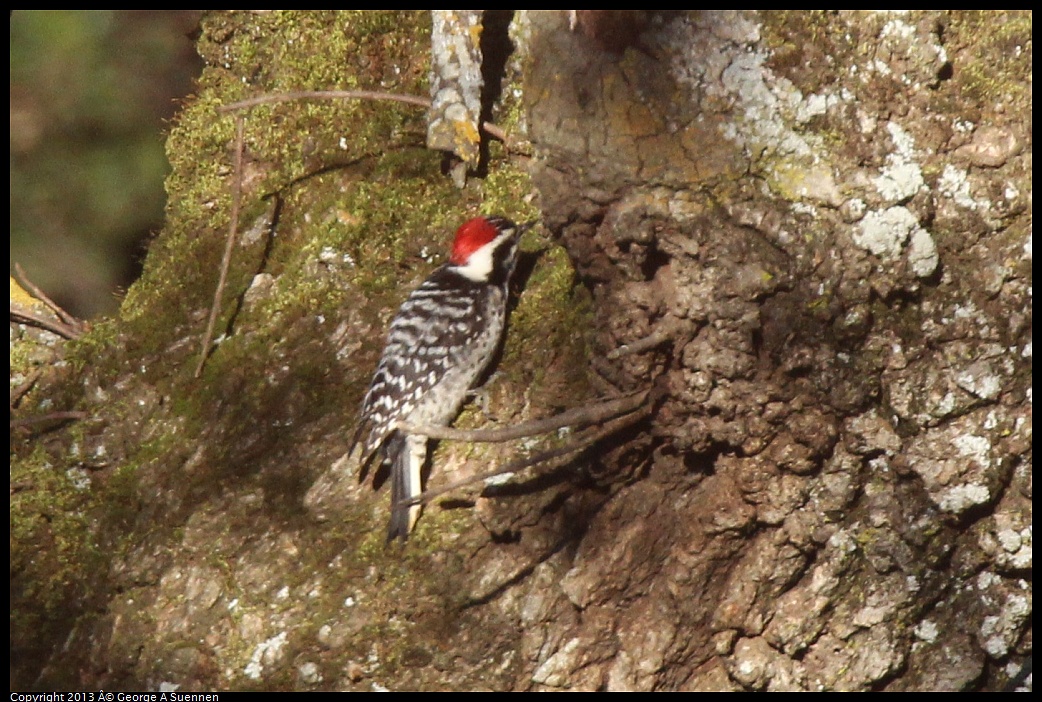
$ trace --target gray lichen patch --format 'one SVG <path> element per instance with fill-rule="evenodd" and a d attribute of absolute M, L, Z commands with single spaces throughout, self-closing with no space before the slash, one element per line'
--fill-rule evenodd
<path fill-rule="evenodd" d="M 481 103 L 483 81 L 481 69 L 482 57 L 480 42 L 482 31 L 482 10 L 433 10 L 432 15 L 430 90 L 432 101 L 427 131 L 427 144 L 429 148 L 454 153 L 473 168 L 479 160 Z"/>
<path fill-rule="evenodd" d="M 595 517 L 560 586 L 585 620 L 610 621 L 613 631 L 629 631 L 630 619 L 612 604 L 622 598 L 636 612 L 662 592 L 685 592 L 678 582 L 699 582 L 698 601 L 675 610 L 693 632 L 682 646 L 661 626 L 662 637 L 626 635 L 605 671 L 617 689 L 652 689 L 673 678 L 656 661 L 691 655 L 706 663 L 718 655 L 730 683 L 749 689 L 878 689 L 976 685 L 990 667 L 976 632 L 991 612 L 965 584 L 973 562 L 1010 565 L 1025 551 L 1018 471 L 1029 459 L 1029 373 L 1030 277 L 1024 246 L 1030 226 L 1023 208 L 1031 171 L 1016 144 L 1029 135 L 1001 109 L 982 117 L 956 76 L 980 58 L 959 13 L 695 11 L 657 14 L 621 56 L 563 28 L 564 19 L 532 13 L 533 41 L 543 62 L 529 65 L 533 101 L 528 112 L 544 209 L 592 293 L 597 324 L 591 347 L 610 350 L 665 335 L 641 357 L 593 363 L 604 382 L 625 389 L 653 380 L 665 395 L 651 428 L 650 477 L 636 486 L 619 486 L 608 515 Z M 573 665 L 573 682 L 588 680 L 590 659 L 553 649 L 554 686 L 561 685 L 560 666 Z M 957 674 L 931 670 L 945 649 L 933 632 L 940 621 L 962 663 Z M 563 620 L 556 642 L 579 640 L 590 653 L 603 643 L 581 623 Z M 600 575 L 619 550 L 634 564 L 623 583 Z M 949 612 L 931 609 L 946 589 L 967 593 Z M 999 18 L 1004 31 L 1023 39 L 1023 16 Z M 967 536 L 964 526 L 994 512 L 1004 519 L 990 522 Z M 719 689 L 721 676 L 704 673 L 693 684 Z M 634 438 L 625 457 L 632 462 L 642 442 Z M 722 586 L 714 566 L 729 563 Z M 649 566 L 649 549 L 667 565 Z M 1003 127 L 974 135 L 992 122 Z"/>

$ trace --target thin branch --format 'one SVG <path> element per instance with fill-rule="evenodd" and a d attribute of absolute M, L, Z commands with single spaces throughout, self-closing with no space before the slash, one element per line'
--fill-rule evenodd
<path fill-rule="evenodd" d="M 56 420 L 77 420 L 86 418 L 89 413 L 81 411 L 59 411 L 37 416 L 10 420 L 10 428 L 13 429 Z"/>
<path fill-rule="evenodd" d="M 9 405 L 13 413 L 14 407 L 35 384 L 42 374 L 41 370 L 37 369 L 29 374 L 26 378 L 24 382 L 17 387 L 11 390 L 9 397 Z"/>
<path fill-rule="evenodd" d="M 25 275 L 25 271 L 19 265 L 15 263 L 15 274 L 24 288 L 35 298 L 44 303 L 54 314 L 58 319 L 53 320 L 37 314 L 33 311 L 15 303 L 10 303 L 10 319 L 19 324 L 25 324 L 52 332 L 67 339 L 79 339 L 83 332 L 91 328 L 89 324 L 75 318 L 53 300 Z"/>
<path fill-rule="evenodd" d="M 608 352 L 605 356 L 610 360 L 615 360 L 621 357 L 642 352 L 653 348 L 667 341 L 672 339 L 672 332 L 659 328 L 649 335 L 630 344 L 625 344 Z"/>
<path fill-rule="evenodd" d="M 427 108 L 431 106 L 431 100 L 420 96 L 372 91 L 316 91 L 293 91 L 261 95 L 218 107 L 218 112 L 231 112 L 254 107 L 259 105 L 310 99 L 326 100 L 337 99 L 379 100 L 405 103 Z"/>
<path fill-rule="evenodd" d="M 430 109 L 431 103 L 430 98 L 406 94 L 389 93 L 377 91 L 292 91 L 283 93 L 266 94 L 218 107 L 218 112 L 231 112 L 246 109 L 260 105 L 302 100 L 315 99 L 319 100 L 350 99 L 400 102 Z M 487 134 L 505 143 L 509 142 L 507 135 L 500 127 L 488 122 L 482 122 L 481 127 Z"/>
<path fill-rule="evenodd" d="M 589 429 L 576 435 L 573 440 L 561 446 L 541 452 L 527 458 L 513 460 L 493 471 L 472 476 L 435 489 L 427 490 L 412 498 L 400 501 L 402 507 L 418 504 L 427 504 L 442 495 L 472 484 L 486 481 L 497 476 L 517 472 L 526 468 L 580 452 L 624 428 L 646 417 L 652 409 L 650 404 L 645 404 L 621 416 L 617 416 L 600 427 Z"/>
<path fill-rule="evenodd" d="M 59 321 L 48 319 L 35 313 L 16 306 L 12 304 L 10 307 L 10 319 L 16 323 L 25 324 L 46 330 L 70 340 L 75 339 L 82 335 L 82 330 L 74 328 Z"/>
<path fill-rule="evenodd" d="M 200 358 L 194 376 L 199 379 L 206 360 L 209 356 L 216 319 L 219 311 L 236 236 L 238 224 L 242 185 L 242 161 L 243 153 L 244 121 L 242 116 L 236 116 L 236 133 L 234 155 L 234 179 L 232 197 L 232 204 L 229 227 L 224 254 L 222 260 L 219 278 L 200 352 Z"/>
<path fill-rule="evenodd" d="M 549 418 L 527 422 L 511 427 L 500 429 L 484 429 L 470 430 L 409 424 L 399 425 L 398 429 L 404 433 L 436 439 L 488 443 L 509 441 L 530 436 L 545 434 L 567 426 L 584 426 L 604 421 L 614 417 L 634 411 L 646 401 L 649 391 L 645 390 L 618 398 L 604 401 L 594 405 L 575 408 Z"/>
<path fill-rule="evenodd" d="M 49 308 L 65 323 L 71 327 L 83 329 L 86 323 L 67 312 L 51 299 L 37 286 L 28 278 L 20 264 L 15 263 L 15 271 L 24 287 Z"/>

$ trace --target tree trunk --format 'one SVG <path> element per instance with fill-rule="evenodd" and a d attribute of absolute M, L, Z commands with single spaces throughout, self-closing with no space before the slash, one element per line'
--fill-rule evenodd
<path fill-rule="evenodd" d="M 439 156 L 423 150 L 423 112 L 385 102 L 288 102 L 246 112 L 241 225 L 218 327 L 224 334 L 198 380 L 192 377 L 232 206 L 234 118 L 214 109 L 254 94 L 353 87 L 424 95 L 427 63 L 427 15 L 407 13 L 217 13 L 205 16 L 198 45 L 207 63 L 198 94 L 171 129 L 168 221 L 118 316 L 62 348 L 16 413 L 77 408 L 89 417 L 42 433 L 12 433 L 12 688 L 237 689 L 979 690 L 1005 687 L 1031 650 L 1031 13 L 924 12 L 534 11 L 515 14 L 496 121 L 511 133 L 510 148 L 491 145 L 486 175 L 458 191 L 440 172 Z M 477 209 L 523 219 L 539 212 L 546 238 L 525 238 L 528 265 L 495 377 L 488 384 L 490 419 L 468 410 L 457 426 L 507 425 L 633 390 L 651 389 L 651 413 L 564 463 L 518 475 L 507 485 L 462 489 L 428 505 L 407 546 L 383 548 L 386 495 L 361 484 L 343 453 L 390 314 L 427 271 L 450 230 Z M 526 448 L 441 443 L 432 460 L 429 488 L 485 471 Z M 13 372 L 41 361 L 12 351 Z"/>

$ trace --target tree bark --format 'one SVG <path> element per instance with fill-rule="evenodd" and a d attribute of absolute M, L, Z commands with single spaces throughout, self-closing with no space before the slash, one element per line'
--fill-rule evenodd
<path fill-rule="evenodd" d="M 218 328 L 225 333 L 197 381 L 192 376 L 230 209 L 232 123 L 216 106 L 275 90 L 372 89 L 422 94 L 428 60 L 425 15 L 382 13 L 213 13 L 204 19 L 198 46 L 207 63 L 198 94 L 171 130 L 168 221 L 118 316 L 56 350 L 67 363 L 52 364 L 16 411 L 85 410 L 90 418 L 42 434 L 12 433 L 12 688 L 203 689 L 970 690 L 1003 688 L 1031 650 L 1031 15 L 1017 12 L 688 12 L 534 11 L 515 14 L 497 121 L 511 133 L 511 151 L 491 148 L 486 177 L 459 191 L 440 174 L 438 156 L 423 152 L 423 116 L 399 105 L 300 103 L 255 109 L 246 116 L 242 227 Z M 517 423 L 604 397 L 651 388 L 651 413 L 566 464 L 434 501 L 405 548 L 382 548 L 385 494 L 361 485 L 342 453 L 391 312 L 429 268 L 428 256 L 478 203 L 521 220 L 538 208 L 548 239 L 528 242 L 529 265 L 489 396 L 494 422 L 467 412 L 458 426 Z M 525 448 L 441 444 L 432 461 L 431 487 L 504 463 Z"/>

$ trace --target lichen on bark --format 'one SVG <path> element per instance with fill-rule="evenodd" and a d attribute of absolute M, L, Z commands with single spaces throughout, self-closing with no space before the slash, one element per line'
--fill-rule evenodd
<path fill-rule="evenodd" d="M 510 155 L 493 144 L 488 176 L 459 191 L 439 174 L 440 158 L 423 150 L 423 114 L 384 104 L 307 102 L 256 108 L 247 115 L 244 225 L 220 326 L 225 334 L 198 381 L 190 378 L 228 219 L 232 123 L 214 109 L 258 91 L 366 87 L 425 94 L 429 21 L 423 13 L 213 13 L 205 17 L 197 45 L 208 63 L 197 94 L 171 129 L 168 221 L 118 316 L 75 343 L 25 401 L 87 410 L 90 419 L 11 444 L 14 470 L 52 470 L 46 489 L 74 561 L 62 571 L 21 570 L 29 579 L 93 569 L 102 576 L 72 596 L 72 619 L 13 667 L 25 687 L 232 689 L 991 689 L 1003 685 L 1030 648 L 1030 329 L 1030 17 L 1029 13 L 642 11 L 638 30 L 604 38 L 620 18 L 532 10 L 514 16 L 515 44 L 499 117 L 518 138 Z M 656 404 L 650 417 L 563 467 L 519 479 L 493 496 L 466 492 L 429 507 L 407 549 L 386 551 L 382 546 L 383 496 L 334 473 L 389 316 L 465 211 L 497 211 L 526 220 L 538 210 L 549 236 L 525 239 L 531 267 L 489 395 L 493 422 L 510 423 L 588 401 L 589 397 L 654 385 Z M 438 448 L 431 480 L 483 471 L 512 450 L 445 445 Z M 85 498 L 54 482 L 86 464 L 93 482 Z M 321 476 L 334 478 L 321 515 L 302 498 Z M 15 493 L 11 521 L 31 518 L 45 509 Z M 459 420 L 470 427 L 488 421 L 472 410 Z M 655 336 L 639 353 L 611 353 Z M 26 596 L 13 610 L 43 602 Z"/>

